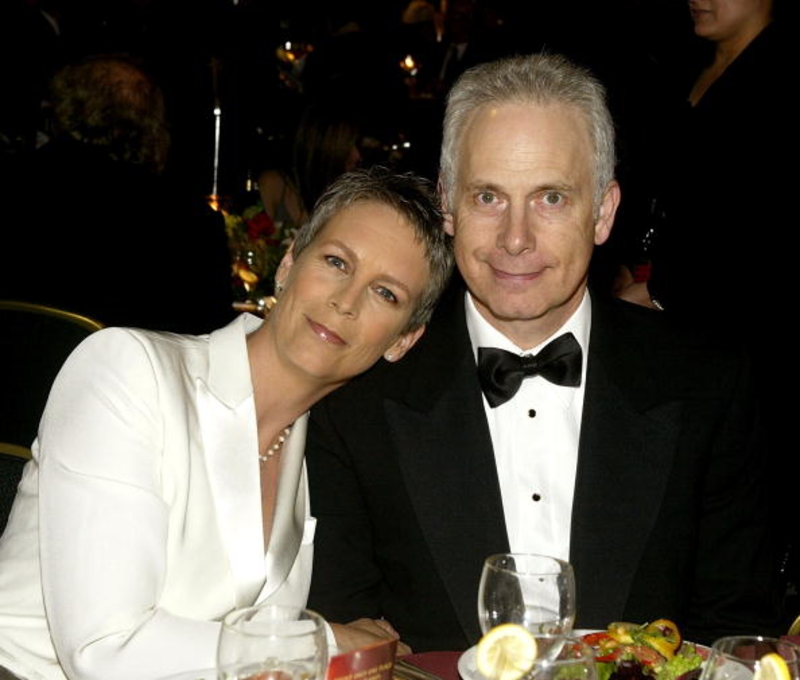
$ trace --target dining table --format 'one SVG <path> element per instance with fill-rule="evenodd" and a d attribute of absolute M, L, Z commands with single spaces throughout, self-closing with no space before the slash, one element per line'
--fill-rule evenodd
<path fill-rule="evenodd" d="M 425 673 L 433 675 L 442 680 L 461 680 L 458 670 L 458 661 L 463 652 L 457 651 L 431 651 L 406 655 L 402 657 L 403 666 L 410 665 L 419 668 Z M 800 645 L 800 635 L 786 635 L 781 638 Z M 413 680 L 432 680 L 432 678 L 425 676 L 421 676 Z M 406 680 L 409 676 L 403 673 L 402 680 Z"/>
<path fill-rule="evenodd" d="M 442 680 L 459 680 L 459 675 L 457 667 L 458 660 L 462 653 L 457 651 L 431 651 L 406 655 L 400 660 L 404 663 L 396 665 L 396 669 L 405 668 L 409 665 L 420 669 L 426 673 L 431 674 Z M 415 680 L 431 680 L 423 675 Z M 410 676 L 403 673 L 403 680 Z"/>

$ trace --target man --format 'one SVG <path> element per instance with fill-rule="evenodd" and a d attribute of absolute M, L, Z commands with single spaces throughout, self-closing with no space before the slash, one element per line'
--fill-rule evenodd
<path fill-rule="evenodd" d="M 613 620 L 675 619 L 693 639 L 708 640 L 731 630 L 762 630 L 771 620 L 767 552 L 746 368 L 739 353 L 669 327 L 656 312 L 589 298 L 586 278 L 593 247 L 607 240 L 621 194 L 615 181 L 613 127 L 599 82 L 558 56 L 533 56 L 482 65 L 463 75 L 448 98 L 441 166 L 441 188 L 457 264 L 466 285 L 442 303 L 426 335 L 400 365 L 382 365 L 319 405 L 313 412 L 307 451 L 313 513 L 318 519 L 314 578 L 309 606 L 333 617 L 385 616 L 415 650 L 464 648 L 479 637 L 476 600 L 482 562 L 489 554 L 508 551 L 544 553 L 571 560 L 576 572 L 577 628 L 601 627 Z"/>

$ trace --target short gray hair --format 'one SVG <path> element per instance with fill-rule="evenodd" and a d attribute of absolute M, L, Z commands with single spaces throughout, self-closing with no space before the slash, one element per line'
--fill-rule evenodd
<path fill-rule="evenodd" d="M 517 56 L 479 65 L 465 72 L 454 85 L 448 97 L 440 162 L 440 178 L 449 206 L 452 206 L 454 188 L 458 169 L 461 138 L 476 112 L 487 104 L 517 104 L 534 103 L 539 105 L 560 104 L 577 109 L 585 118 L 593 144 L 595 193 L 594 198 L 595 210 L 599 207 L 603 194 L 614 177 L 615 155 L 613 122 L 607 107 L 605 88 L 589 71 L 576 65 L 560 55 L 537 54 L 528 56 Z"/>
<path fill-rule="evenodd" d="M 434 308 L 450 277 L 454 264 L 451 239 L 444 231 L 440 204 L 432 183 L 411 173 L 395 174 L 382 167 L 375 167 L 370 169 L 362 169 L 341 175 L 320 197 L 309 220 L 299 231 L 294 241 L 293 254 L 295 258 L 312 242 L 327 223 L 338 213 L 357 202 L 368 201 L 380 203 L 397 211 L 413 228 L 417 242 L 423 245 L 430 275 L 429 280 L 407 326 L 406 331 L 414 330 L 428 322 Z"/>

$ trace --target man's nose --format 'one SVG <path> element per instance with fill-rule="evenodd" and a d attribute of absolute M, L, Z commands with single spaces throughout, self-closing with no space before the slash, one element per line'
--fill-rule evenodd
<path fill-rule="evenodd" d="M 506 215 L 499 232 L 497 246 L 512 255 L 518 255 L 530 250 L 534 250 L 536 246 L 536 241 L 532 216 L 527 205 L 513 206 Z"/>

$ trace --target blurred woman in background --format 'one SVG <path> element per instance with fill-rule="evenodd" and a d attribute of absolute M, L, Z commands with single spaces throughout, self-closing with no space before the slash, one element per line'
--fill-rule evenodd
<path fill-rule="evenodd" d="M 266 212 L 275 222 L 291 229 L 299 228 L 307 219 L 317 200 L 325 190 L 339 175 L 353 170 L 359 165 L 361 158 L 358 148 L 359 127 L 340 107 L 318 104 L 307 108 L 296 130 L 291 155 L 291 167 L 283 169 L 270 169 L 262 172 L 258 179 L 259 192 Z"/>

